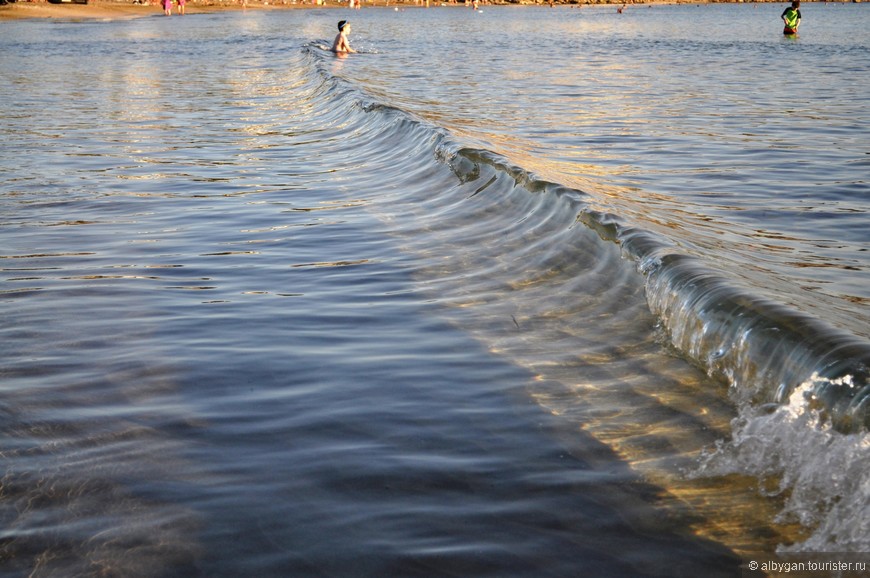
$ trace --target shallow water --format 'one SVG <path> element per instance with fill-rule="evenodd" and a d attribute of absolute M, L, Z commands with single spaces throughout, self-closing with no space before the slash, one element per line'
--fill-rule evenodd
<path fill-rule="evenodd" d="M 377 57 L 354 61 L 352 78 L 377 95 L 500 152 L 532 172 L 591 194 L 597 207 L 666 236 L 683 250 L 709 260 L 752 286 L 752 290 L 801 307 L 864 337 L 870 336 L 866 222 L 868 197 L 867 77 L 868 62 L 867 7 L 855 4 L 809 4 L 805 9 L 805 29 L 796 41 L 779 35 L 779 4 L 689 6 L 632 6 L 619 16 L 611 6 L 541 11 L 484 10 L 482 14 L 454 13 L 447 30 L 425 23 L 416 39 L 432 64 L 408 66 L 404 48 L 381 40 L 401 34 L 402 20 L 390 25 L 361 20 L 354 30 L 362 45 L 378 51 Z M 455 51 L 437 50 L 447 42 Z"/>
<path fill-rule="evenodd" d="M 6 465 L 0 502 L 2 575 L 439 575 L 618 576 L 739 575 L 738 557 L 779 548 L 866 552 L 866 433 L 867 295 L 866 72 L 866 6 L 807 5 L 800 40 L 780 39 L 777 6 L 608 8 L 368 10 L 351 13 L 358 56 L 338 60 L 321 49 L 343 11 L 255 12 L 95 23 L 21 22 L 3 24 L 0 65 L 4 151 L 0 181 L 0 265 L 3 275 L 2 451 Z M 796 54 L 802 64 L 799 83 L 771 64 Z M 822 424 L 830 414 L 839 430 L 858 429 L 848 437 Z"/>

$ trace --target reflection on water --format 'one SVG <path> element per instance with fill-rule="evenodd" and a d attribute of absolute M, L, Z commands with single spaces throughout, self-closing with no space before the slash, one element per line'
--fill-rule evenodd
<path fill-rule="evenodd" d="M 449 317 L 468 329 L 494 353 L 527 368 L 536 376 L 528 391 L 537 404 L 556 417 L 561 429 L 559 436 L 569 446 L 581 430 L 604 443 L 645 478 L 668 489 L 665 501 L 676 511 L 688 510 L 700 516 L 687 521 L 697 535 L 723 542 L 743 555 L 775 549 L 778 544 L 804 539 L 804 530 L 797 524 L 771 525 L 783 501 L 758 497 L 756 479 L 738 476 L 722 478 L 691 477 L 699 452 L 728 436 L 735 411 L 724 395 L 722 386 L 668 352 L 649 312 L 641 282 L 631 262 L 621 259 L 617 249 L 589 251 L 596 243 L 594 232 L 574 227 L 569 197 L 554 206 L 544 194 L 536 198 L 520 188 L 509 192 L 495 185 L 477 194 L 478 183 L 491 182 L 483 165 L 472 171 L 476 178 L 450 196 L 388 198 L 377 208 L 402 236 L 404 246 L 430 266 L 420 273 L 426 289 L 441 304 L 458 310 Z M 430 224 L 432 215 L 451 214 L 449 223 Z M 473 254 L 462 249 L 475 246 Z M 461 203 L 462 214 L 454 208 Z"/>
<path fill-rule="evenodd" d="M 508 158 L 543 177 L 589 192 L 604 209 L 666 236 L 688 252 L 710 260 L 758 292 L 784 300 L 857 334 L 868 336 L 866 234 L 865 132 L 860 128 L 869 92 L 857 86 L 855 76 L 870 48 L 860 30 L 870 18 L 865 6 L 836 4 L 813 11 L 812 34 L 803 34 L 798 44 L 782 42 L 781 34 L 771 35 L 767 22 L 779 23 L 776 5 L 645 6 L 618 15 L 608 7 L 526 12 L 521 20 L 508 11 L 493 11 L 483 18 L 452 15 L 461 21 L 457 39 L 478 39 L 468 58 L 443 57 L 450 63 L 433 67 L 425 82 L 412 79 L 402 59 L 393 56 L 359 61 L 352 78 L 373 92 Z M 443 43 L 443 28 L 426 29 L 421 37 L 435 45 Z M 773 244 L 756 232 L 771 228 L 780 238 Z M 800 62 L 799 82 L 790 68 L 776 63 Z M 500 40 L 508 34 L 515 43 L 507 50 Z M 524 42 L 535 46 L 533 57 L 524 48 Z M 732 22 L 738 29 L 720 26 L 722 21 Z M 806 267 L 818 261 L 832 267 Z M 383 35 L 400 34 L 389 26 Z"/>
<path fill-rule="evenodd" d="M 678 75 L 703 40 L 686 41 L 654 8 L 643 26 L 595 9 L 515 12 L 489 9 L 482 19 L 458 10 L 417 11 L 411 28 L 406 15 L 364 10 L 355 18 L 357 45 L 392 47 L 339 62 L 309 46 L 334 30 L 333 13 L 249 13 L 97 24 L 14 23 L 3 32 L 1 72 L 16 81 L 0 89 L 17 106 L 3 108 L 0 134 L 17 155 L 0 160 L 0 272 L 3 278 L 2 455 L 7 465 L 0 491 L 0 575 L 234 576 L 239 575 L 673 576 L 677 561 L 686 575 L 736 576 L 739 564 L 732 552 L 771 551 L 812 531 L 775 519 L 785 499 L 758 495 L 759 480 L 727 469 L 710 477 L 689 477 L 702 450 L 729 436 L 737 412 L 722 384 L 689 365 L 669 346 L 649 308 L 642 277 L 607 237 L 607 220 L 586 227 L 579 208 L 607 211 L 665 233 L 686 250 L 769 275 L 772 269 L 845 258 L 835 243 L 818 238 L 819 252 L 794 261 L 807 235 L 789 226 L 747 160 L 740 195 L 723 188 L 735 140 L 716 98 L 744 100 L 740 83 L 717 98 L 709 87 L 719 59 L 742 52 L 738 42 Z M 551 185 L 474 147 L 494 149 L 518 166 L 579 190 Z M 788 174 L 777 154 L 762 150 L 751 160 Z M 88 61 L 57 48 L 58 36 L 88 48 Z M 757 226 L 749 214 L 767 205 L 777 226 Z M 449 44 L 476 58 L 429 48 Z M 842 216 L 845 231 L 864 213 Z M 482 61 L 482 45 L 499 57 Z M 672 99 L 667 115 L 655 104 Z M 553 34 L 531 34 L 544 23 Z M 834 195 L 832 212 L 847 202 Z"/>

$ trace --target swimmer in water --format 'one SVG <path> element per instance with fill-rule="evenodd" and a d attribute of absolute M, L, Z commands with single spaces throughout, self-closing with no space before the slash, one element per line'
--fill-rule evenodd
<path fill-rule="evenodd" d="M 338 34 L 335 38 L 333 45 L 331 49 L 335 54 L 343 54 L 356 53 L 356 50 L 352 49 L 349 44 L 348 37 L 347 37 L 351 29 L 350 25 L 347 21 L 343 20 L 338 22 Z"/>
<path fill-rule="evenodd" d="M 792 36 L 796 36 L 798 32 L 798 28 L 801 21 L 800 4 L 800 0 L 793 0 L 791 6 L 785 9 L 781 15 L 781 18 L 785 24 L 783 32 L 785 35 Z"/>

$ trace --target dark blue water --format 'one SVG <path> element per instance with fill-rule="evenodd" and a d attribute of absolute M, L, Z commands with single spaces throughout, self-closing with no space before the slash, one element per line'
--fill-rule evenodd
<path fill-rule="evenodd" d="M 866 152 L 867 12 L 862 5 L 808 5 L 798 41 L 780 39 L 776 5 L 606 8 L 367 10 L 353 13 L 352 44 L 364 53 L 340 61 L 321 49 L 343 11 L 255 12 L 100 23 L 6 22 L 0 39 L 3 155 L 0 164 L 0 268 L 2 272 L 2 456 L 0 560 L 3 575 L 644 576 L 739 575 L 739 556 L 776 550 L 862 552 L 867 548 L 867 367 Z M 801 82 L 776 64 L 798 59 Z M 734 33 L 712 26 L 725 19 Z"/>

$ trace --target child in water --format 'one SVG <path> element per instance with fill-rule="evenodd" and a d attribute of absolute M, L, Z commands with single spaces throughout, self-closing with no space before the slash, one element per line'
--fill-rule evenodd
<path fill-rule="evenodd" d="M 790 7 L 786 8 L 782 14 L 781 17 L 785 25 L 783 32 L 786 35 L 797 35 L 798 29 L 801 19 L 801 14 L 799 9 L 800 5 L 800 0 L 793 0 Z"/>
<path fill-rule="evenodd" d="M 356 51 L 350 47 L 347 36 L 352 28 L 347 21 L 343 20 L 338 22 L 338 35 L 336 36 L 331 50 L 337 54 L 342 54 L 355 53 Z"/>

